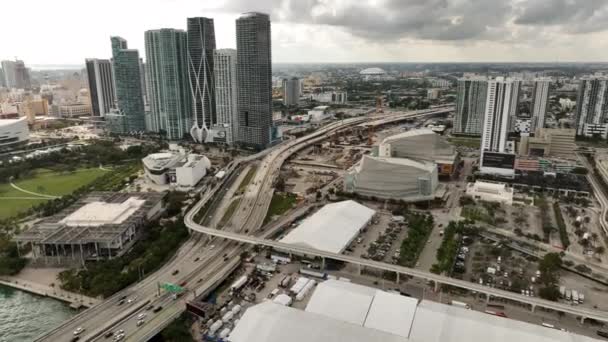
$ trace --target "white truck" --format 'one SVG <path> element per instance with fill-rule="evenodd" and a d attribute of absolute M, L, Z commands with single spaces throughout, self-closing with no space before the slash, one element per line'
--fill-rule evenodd
<path fill-rule="evenodd" d="M 579 298 L 578 291 L 574 290 L 572 290 L 572 301 L 574 304 L 578 304 L 579 302 Z"/>
<path fill-rule="evenodd" d="M 568 301 L 571 301 L 572 299 L 572 294 L 571 290 L 566 290 L 566 295 L 565 299 Z"/>
<path fill-rule="evenodd" d="M 463 302 L 452 300 L 451 303 L 452 306 L 460 307 L 466 309 L 471 309 L 470 305 L 464 302 Z"/>
<path fill-rule="evenodd" d="M 561 299 L 562 298 L 565 298 L 566 293 L 566 289 L 565 286 L 560 286 L 559 290 L 560 294 Z"/>

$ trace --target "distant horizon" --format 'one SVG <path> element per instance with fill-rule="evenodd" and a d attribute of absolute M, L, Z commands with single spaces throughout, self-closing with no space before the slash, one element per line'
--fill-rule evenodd
<path fill-rule="evenodd" d="M 380 65 L 419 64 L 459 64 L 482 65 L 487 64 L 508 65 L 519 64 L 542 65 L 569 65 L 573 64 L 580 65 L 604 64 L 608 65 L 608 61 L 596 61 L 592 62 L 578 61 L 554 61 L 534 62 L 523 61 L 515 62 L 511 61 L 505 62 L 496 61 L 470 62 L 454 62 L 444 61 L 440 62 L 436 61 L 426 62 L 421 61 L 407 62 L 391 62 L 372 61 L 368 62 L 273 62 L 272 65 L 361 65 L 376 64 Z M 34 64 L 30 65 L 25 61 L 24 61 L 27 67 L 28 67 L 35 71 L 50 70 L 79 70 L 85 68 L 85 64 Z"/>

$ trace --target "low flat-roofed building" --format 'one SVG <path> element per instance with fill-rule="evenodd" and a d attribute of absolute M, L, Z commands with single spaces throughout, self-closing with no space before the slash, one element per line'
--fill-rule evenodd
<path fill-rule="evenodd" d="M 536 131 L 535 137 L 530 138 L 524 143 L 525 149 L 523 149 L 526 155 L 545 157 L 557 157 L 574 159 L 577 147 L 575 141 L 576 130 L 572 129 L 557 129 L 541 128 Z"/>
<path fill-rule="evenodd" d="M 344 177 L 344 189 L 348 192 L 353 192 L 363 196 L 385 199 L 393 199 L 413 202 L 434 199 L 438 184 L 438 173 L 437 166 L 434 162 L 401 158 L 392 158 L 374 157 L 365 155 L 358 164 Z"/>
<path fill-rule="evenodd" d="M 477 200 L 480 200 L 490 202 L 497 202 L 511 205 L 513 202 L 513 189 L 506 186 L 506 184 L 500 183 L 493 183 L 487 182 L 477 181 L 474 183 L 467 183 L 466 194 Z"/>
<path fill-rule="evenodd" d="M 31 243 L 35 259 L 41 259 L 57 264 L 83 263 L 88 259 L 112 258 L 122 254 L 131 247 L 141 234 L 141 229 L 147 222 L 156 218 L 162 213 L 164 206 L 164 193 L 131 193 L 93 192 L 59 213 L 39 221 L 29 229 L 17 235 L 14 239 L 19 245 Z"/>
<path fill-rule="evenodd" d="M 334 253 L 341 253 L 356 237 L 362 229 L 366 227 L 375 214 L 375 211 L 352 200 L 328 204 L 311 216 L 306 219 L 298 226 L 284 237 L 281 242 L 298 245 Z"/>

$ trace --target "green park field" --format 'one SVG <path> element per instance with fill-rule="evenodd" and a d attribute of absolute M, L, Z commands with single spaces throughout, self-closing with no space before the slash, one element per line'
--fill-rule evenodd
<path fill-rule="evenodd" d="M 7 183 L 0 184 L 0 219 L 7 218 L 38 204 L 42 203 L 52 198 L 52 196 L 62 196 L 70 193 L 82 186 L 87 185 L 108 171 L 97 168 L 89 168 L 85 169 L 79 169 L 72 172 L 58 172 L 44 169 L 36 170 L 32 176 L 18 180 L 14 183 L 20 190 Z"/>

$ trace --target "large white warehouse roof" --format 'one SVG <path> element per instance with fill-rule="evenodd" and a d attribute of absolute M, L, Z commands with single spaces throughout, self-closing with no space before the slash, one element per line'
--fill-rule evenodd
<path fill-rule="evenodd" d="M 383 75 L 387 73 L 382 69 L 377 67 L 371 67 L 373 68 L 368 68 L 364 69 L 361 71 L 360 72 L 361 75 Z"/>
<path fill-rule="evenodd" d="M 328 318 L 324 316 L 307 312 L 267 301 L 247 309 L 237 325 L 229 336 L 227 341 L 234 342 L 324 342 L 370 342 L 374 341 L 391 342 L 406 342 L 403 337 L 382 332 L 378 330 L 366 328 L 338 320 Z"/>
<path fill-rule="evenodd" d="M 281 341 L 306 342 L 346 341 L 351 342 L 397 342 L 468 342 L 472 341 L 521 342 L 590 342 L 599 340 L 537 325 L 491 315 L 476 311 L 424 300 L 419 303 L 417 299 L 398 295 L 359 285 L 335 280 L 329 280 L 318 285 L 305 311 L 295 309 L 267 302 L 249 308 L 240 320 L 228 340 L 232 342 L 277 342 Z"/>
<path fill-rule="evenodd" d="M 341 253 L 359 232 L 371 219 L 375 213 L 375 211 L 352 200 L 339 202 L 325 205 L 322 209 L 308 218 L 301 224 L 283 238 L 281 242 L 300 245 L 307 247 L 335 253 Z"/>

